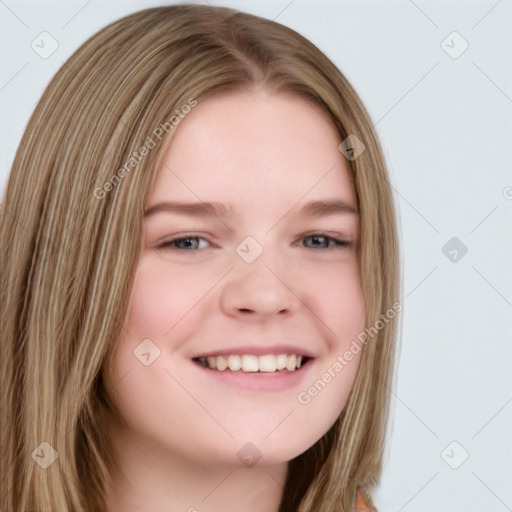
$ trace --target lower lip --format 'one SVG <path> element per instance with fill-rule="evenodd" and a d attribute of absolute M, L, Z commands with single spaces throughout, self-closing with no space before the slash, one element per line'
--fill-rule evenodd
<path fill-rule="evenodd" d="M 281 391 L 293 388 L 299 385 L 311 368 L 314 360 L 310 359 L 298 369 L 290 372 L 286 370 L 274 372 L 249 372 L 225 370 L 221 371 L 208 368 L 199 363 L 195 362 L 193 363 L 208 376 L 230 386 L 236 387 L 249 390 L 270 392 L 275 391 Z"/>

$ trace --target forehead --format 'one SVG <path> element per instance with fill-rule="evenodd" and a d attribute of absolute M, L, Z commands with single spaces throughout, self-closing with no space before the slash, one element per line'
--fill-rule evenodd
<path fill-rule="evenodd" d="M 149 202 L 153 203 L 170 199 L 240 202 L 245 205 L 254 204 L 261 208 L 274 208 L 305 197 L 310 200 L 336 197 L 354 203 L 354 193 L 347 161 L 337 148 L 341 140 L 328 115 L 318 106 L 298 96 L 287 94 L 269 94 L 263 91 L 250 91 L 212 96 L 202 101 L 180 121 L 166 150 Z"/>

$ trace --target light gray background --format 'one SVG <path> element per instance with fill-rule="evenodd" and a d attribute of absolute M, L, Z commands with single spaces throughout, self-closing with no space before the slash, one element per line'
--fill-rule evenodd
<path fill-rule="evenodd" d="M 436 511 L 497 512 L 512 510 L 512 283 L 510 268 L 512 261 L 512 1 L 338 1 L 209 1 L 213 5 L 229 6 L 276 20 L 306 35 L 336 63 L 359 92 L 377 126 L 385 150 L 400 213 L 404 277 L 402 342 L 397 376 L 393 388 L 393 419 L 382 486 L 374 496 L 380 512 Z M 4 186 L 21 134 L 45 86 L 64 61 L 86 39 L 109 22 L 134 11 L 172 2 L 78 0 L 55 2 L 0 0 L 1 44 L 0 114 L 1 118 L 0 187 Z M 45 60 L 30 48 L 44 30 L 50 33 L 60 46 Z M 455 236 L 469 249 L 465 256 L 456 245 L 445 250 L 452 261 L 441 250 Z M 463 42 L 453 35 L 441 44 L 455 30 L 470 46 L 458 58 L 451 58 L 463 48 Z M 456 469 L 451 468 L 461 463 L 466 451 L 470 457 Z"/>

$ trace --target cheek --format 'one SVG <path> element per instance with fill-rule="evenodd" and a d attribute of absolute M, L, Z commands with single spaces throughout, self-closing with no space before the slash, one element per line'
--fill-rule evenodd
<path fill-rule="evenodd" d="M 323 333 L 327 344 L 321 358 L 317 362 L 316 367 L 297 395 L 298 415 L 299 422 L 305 426 L 305 431 L 310 433 L 312 443 L 325 433 L 336 420 L 345 406 L 357 375 L 364 348 L 357 340 L 357 336 L 364 331 L 366 319 L 363 293 L 357 266 L 354 260 L 343 266 L 326 266 L 321 270 L 309 274 L 309 278 L 305 283 L 303 300 L 315 314 L 318 320 L 316 324 Z"/>
<path fill-rule="evenodd" d="M 319 323 L 323 325 L 326 339 L 330 341 L 330 350 L 345 350 L 356 336 L 364 330 L 366 319 L 363 292 L 355 259 L 345 265 L 326 267 L 321 271 L 315 272 L 306 284 L 304 296 L 306 302 L 318 317 Z"/>
<path fill-rule="evenodd" d="M 180 324 L 180 328 L 187 323 L 207 290 L 212 286 L 213 278 L 210 269 L 207 275 L 202 275 L 196 271 L 185 269 L 179 272 L 169 272 L 169 265 L 160 261 L 153 261 L 149 258 L 141 263 L 134 285 L 129 314 L 126 327 L 132 338 L 141 340 L 147 338 L 158 340 L 172 340 L 168 332 Z"/>
<path fill-rule="evenodd" d="M 156 382 L 157 368 L 164 370 L 170 354 L 176 352 L 198 322 L 201 311 L 200 299 L 205 293 L 205 283 L 212 279 L 211 275 L 207 278 L 191 272 L 175 272 L 171 275 L 160 261 L 143 260 L 140 264 L 134 280 L 129 309 L 121 334 L 121 340 L 114 353 L 108 379 L 119 393 L 122 388 L 135 402 L 144 386 L 168 386 L 168 374 L 164 375 L 162 382 Z M 152 361 L 147 367 L 137 358 L 148 352 Z M 121 379 L 130 381 L 133 389 L 125 389 L 116 385 Z M 130 372 L 130 379 L 123 378 Z"/>

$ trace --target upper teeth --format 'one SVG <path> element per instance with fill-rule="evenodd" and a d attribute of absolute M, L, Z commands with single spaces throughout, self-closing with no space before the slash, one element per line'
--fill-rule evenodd
<path fill-rule="evenodd" d="M 236 355 L 222 356 L 202 357 L 198 358 L 199 361 L 212 369 L 223 371 L 227 369 L 234 371 L 241 370 L 245 372 L 273 372 L 285 369 L 292 371 L 301 367 L 303 356 L 282 354 L 276 355 L 271 354 L 262 356 L 250 355 Z"/>

